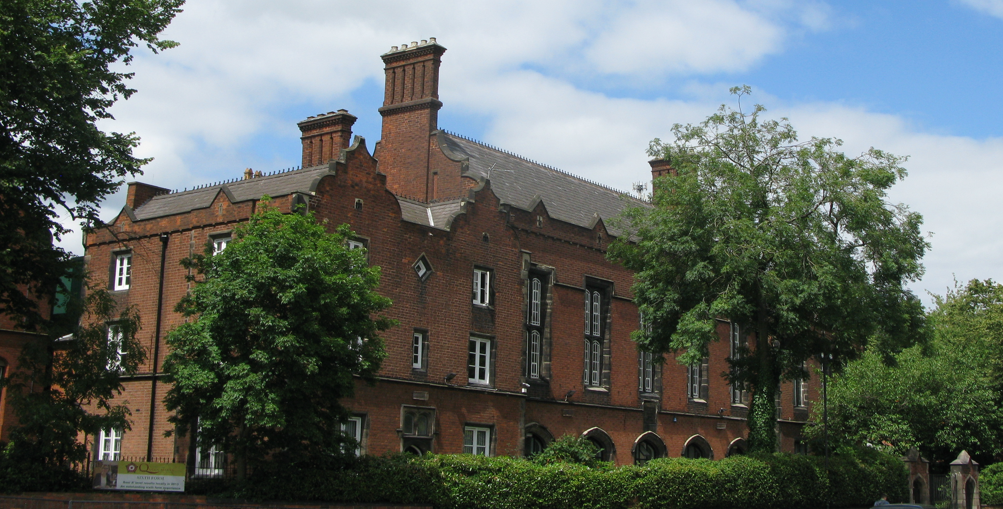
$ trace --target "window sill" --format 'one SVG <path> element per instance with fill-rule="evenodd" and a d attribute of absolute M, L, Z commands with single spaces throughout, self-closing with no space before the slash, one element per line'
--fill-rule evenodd
<path fill-rule="evenodd" d="M 639 392 L 639 397 L 642 399 L 652 400 L 656 400 L 660 398 L 660 397 L 659 393 L 655 392 Z"/>
<path fill-rule="evenodd" d="M 477 389 L 494 389 L 489 383 L 477 381 L 469 380 L 468 381 L 467 387 Z"/>
<path fill-rule="evenodd" d="M 587 391 L 603 393 L 609 393 L 609 390 L 604 387 L 589 386 L 585 387 L 586 392 Z"/>
<path fill-rule="evenodd" d="M 690 403 L 701 404 L 705 405 L 707 404 L 707 400 L 703 399 L 695 398 L 692 398 L 688 399 L 689 404 Z"/>

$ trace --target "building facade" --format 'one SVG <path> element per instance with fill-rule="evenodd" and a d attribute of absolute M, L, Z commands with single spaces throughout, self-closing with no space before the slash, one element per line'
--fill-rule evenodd
<path fill-rule="evenodd" d="M 728 357 L 748 338 L 727 320 L 717 325 L 721 341 L 711 344 L 708 358 L 700 365 L 682 366 L 670 355 L 660 364 L 630 341 L 641 320 L 631 298 L 632 273 L 605 258 L 606 247 L 620 232 L 607 225 L 624 207 L 649 205 L 630 196 L 439 128 L 438 70 L 445 48 L 431 40 L 395 48 L 382 56 L 386 73 L 381 140 L 372 147 L 351 132 L 356 117 L 343 110 L 311 117 L 297 124 L 302 134 L 302 168 L 264 175 L 248 170 L 231 180 L 178 193 L 137 182 L 130 183 L 125 207 L 113 222 L 85 239 L 90 274 L 108 274 L 108 287 L 121 305 L 136 305 L 144 323 L 138 337 L 149 353 L 143 372 L 126 380 L 123 397 L 133 410 L 132 431 L 99 430 L 92 438 L 95 456 L 170 458 L 195 465 L 197 453 L 185 438 L 163 438 L 170 427 L 161 401 L 167 388 L 161 368 L 166 333 L 184 320 L 172 309 L 189 288 L 180 260 L 213 245 L 223 249 L 233 228 L 251 216 L 265 194 L 282 210 L 291 212 L 302 204 L 331 226 L 348 223 L 357 236 L 350 245 L 366 248 L 369 262 L 382 268 L 380 292 L 394 302 L 386 314 L 400 324 L 384 334 L 387 352 L 376 386 L 358 383 L 355 397 L 343 402 L 355 415 L 344 428 L 360 440 L 360 453 L 373 454 L 402 451 L 522 456 L 544 448 L 552 439 L 568 434 L 588 437 L 603 448 L 603 457 L 622 465 L 665 456 L 723 457 L 744 450 L 748 393 L 727 385 Z M 783 385 L 778 423 L 783 449 L 793 451 L 816 389 L 796 382 Z M 652 172 L 657 175 L 666 169 L 653 161 Z M 198 459 L 203 467 L 215 460 Z"/>

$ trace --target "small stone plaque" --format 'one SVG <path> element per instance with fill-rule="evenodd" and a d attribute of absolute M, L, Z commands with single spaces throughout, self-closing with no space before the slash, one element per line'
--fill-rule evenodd
<path fill-rule="evenodd" d="M 418 400 L 427 401 L 429 398 L 429 393 L 426 391 L 414 391 L 413 394 L 413 398 L 414 400 Z"/>

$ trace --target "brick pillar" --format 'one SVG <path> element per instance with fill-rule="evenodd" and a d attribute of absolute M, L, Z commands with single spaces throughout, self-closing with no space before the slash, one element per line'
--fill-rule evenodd
<path fill-rule="evenodd" d="M 980 492 L 978 480 L 979 474 L 978 463 L 974 461 L 966 451 L 962 451 L 957 458 L 950 465 L 952 493 L 951 509 L 977 509 L 981 507 L 980 500 Z"/>
<path fill-rule="evenodd" d="M 171 190 L 138 182 L 129 182 L 128 187 L 126 205 L 134 210 L 156 195 L 169 192 Z"/>
<path fill-rule="evenodd" d="M 346 110 L 342 109 L 337 111 L 310 117 L 297 124 L 302 134 L 302 167 L 309 167 L 326 163 L 330 160 L 339 157 L 340 150 L 350 147 L 353 125 L 358 118 L 350 114 Z"/>
<path fill-rule="evenodd" d="M 903 459 L 909 471 L 909 503 L 930 505 L 930 490 L 929 461 L 921 456 L 916 448 L 912 448 Z"/>
<path fill-rule="evenodd" d="M 385 64 L 385 98 L 383 106 L 379 110 L 383 118 L 381 138 L 376 156 L 379 160 L 379 170 L 387 176 L 387 186 L 393 193 L 425 201 L 430 199 L 432 177 L 429 167 L 430 134 L 437 129 L 437 113 L 443 104 L 438 100 L 438 80 L 441 55 L 447 50 L 432 38 L 427 41 L 413 42 L 409 45 L 395 46 L 387 53 L 381 56 Z"/>

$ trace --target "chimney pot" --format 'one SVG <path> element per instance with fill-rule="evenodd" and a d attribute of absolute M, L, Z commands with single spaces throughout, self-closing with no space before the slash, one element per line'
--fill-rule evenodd
<path fill-rule="evenodd" d="M 421 45 L 425 45 L 427 44 L 427 40 L 421 40 Z"/>
<path fill-rule="evenodd" d="M 246 168 L 244 172 L 244 180 L 252 178 L 253 174 L 253 172 L 251 168 Z"/>
<path fill-rule="evenodd" d="M 347 110 L 345 109 L 340 109 L 336 111 L 339 113 L 347 113 Z"/>
<path fill-rule="evenodd" d="M 418 42 L 416 41 L 412 41 L 411 43 L 411 47 L 416 47 L 418 44 Z"/>
<path fill-rule="evenodd" d="M 391 48 L 391 52 L 397 51 L 398 50 L 398 46 L 392 46 Z"/>
<path fill-rule="evenodd" d="M 262 172 L 259 170 L 254 172 L 254 176 L 255 178 L 262 177 Z"/>
<path fill-rule="evenodd" d="M 434 37 L 430 37 L 429 39 L 430 43 L 435 44 L 436 42 L 436 38 Z"/>

